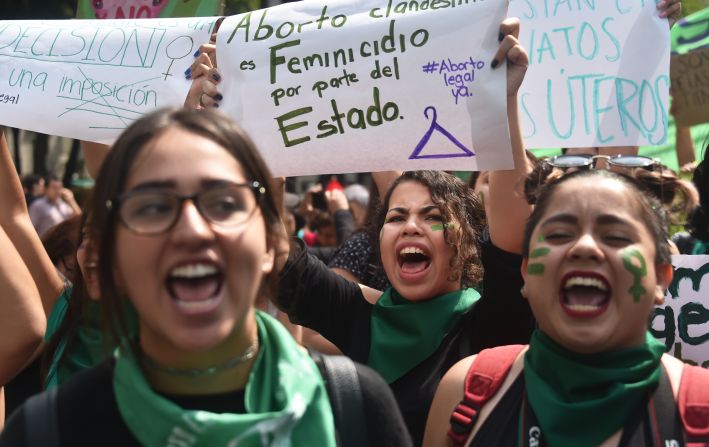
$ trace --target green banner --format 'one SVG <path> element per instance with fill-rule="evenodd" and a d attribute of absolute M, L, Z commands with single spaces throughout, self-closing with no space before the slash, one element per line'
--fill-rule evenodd
<path fill-rule="evenodd" d="M 691 51 L 709 46 L 709 6 L 684 18 L 676 23 L 671 30 L 672 50 L 673 54 L 684 54 Z"/>
<path fill-rule="evenodd" d="M 223 0 L 100 0 L 78 0 L 77 9 L 77 19 L 125 19 L 148 18 L 187 17 L 205 17 L 222 15 L 223 9 Z"/>

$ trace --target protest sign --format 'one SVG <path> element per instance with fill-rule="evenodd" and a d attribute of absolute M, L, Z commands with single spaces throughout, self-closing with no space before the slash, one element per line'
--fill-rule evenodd
<path fill-rule="evenodd" d="M 433 0 L 413 1 L 335 0 L 299 2 L 227 18 L 222 24 L 217 39 L 217 52 L 223 80 L 220 89 L 225 97 L 220 107 L 238 121 L 255 141 L 275 175 L 295 175 L 404 169 L 448 169 L 467 170 L 512 168 L 512 161 L 506 115 L 506 73 L 504 69 L 493 70 L 490 64 L 497 49 L 500 23 L 507 13 L 505 0 Z"/>
<path fill-rule="evenodd" d="M 567 1 L 535 0 L 510 0 L 510 15 L 521 19 L 520 41 L 530 54 L 530 65 L 519 95 L 525 143 L 528 147 L 579 147 L 656 145 L 665 142 L 668 127 L 669 69 L 669 27 L 666 19 L 660 19 L 654 1 L 617 0 L 613 2 L 590 0 Z"/>
<path fill-rule="evenodd" d="M 673 55 L 671 62 L 671 80 L 673 105 L 676 109 L 675 118 L 678 125 L 689 126 L 702 123 L 709 122 L 709 46 L 704 48 L 682 54 Z"/>
<path fill-rule="evenodd" d="M 100 1 L 92 0 L 77 0 L 77 19 L 119 19 L 185 17 L 205 17 L 221 15 L 223 11 L 223 0 L 104 0 Z"/>
<path fill-rule="evenodd" d="M 674 272 L 674 277 L 665 297 L 665 303 L 655 309 L 651 317 L 650 332 L 657 338 L 665 343 L 669 353 L 689 363 L 709 367 L 709 255 L 678 255 L 672 257 Z"/>
<path fill-rule="evenodd" d="M 0 21 L 0 124 L 50 134 L 107 143 L 111 143 L 124 128 L 144 114 L 164 106 L 177 106 L 183 103 L 190 83 L 183 75 L 194 59 L 194 54 L 201 44 L 208 41 L 216 18 L 186 18 L 178 19 L 29 21 Z"/>

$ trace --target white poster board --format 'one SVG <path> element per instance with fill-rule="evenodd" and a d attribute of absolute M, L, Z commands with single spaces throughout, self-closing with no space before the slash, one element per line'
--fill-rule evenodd
<path fill-rule="evenodd" d="M 670 42 L 668 20 L 660 18 L 654 1 L 606 0 L 553 1 L 544 0 L 511 0 L 509 15 L 521 19 L 520 42 L 530 55 L 530 65 L 519 94 L 519 103 L 523 126 L 523 136 L 527 147 L 585 147 L 664 144 L 667 133 L 668 119 Z"/>
<path fill-rule="evenodd" d="M 705 367 L 709 367 L 709 255 L 678 255 L 672 257 L 674 269 L 674 278 L 666 294 L 664 305 L 657 307 L 652 315 L 650 325 L 650 332 L 657 338 L 665 343 L 670 353 L 686 362 L 699 365 Z"/>
<path fill-rule="evenodd" d="M 506 114 L 506 69 L 492 69 L 490 64 L 497 49 L 500 23 L 507 13 L 505 0 L 426 0 L 418 2 L 402 2 L 363 0 L 316 1 L 292 3 L 225 19 L 217 38 L 218 63 L 224 77 L 220 89 L 225 97 L 220 106 L 243 126 L 255 141 L 275 175 L 295 175 L 406 169 L 445 169 L 468 170 L 512 168 L 512 161 Z"/>
<path fill-rule="evenodd" d="M 111 143 L 124 128 L 143 115 L 159 107 L 182 105 L 191 82 L 183 75 L 194 59 L 194 54 L 201 44 L 208 41 L 216 18 L 189 18 L 183 19 L 18 21 L 0 21 L 0 124 L 50 134 L 107 143 Z"/>

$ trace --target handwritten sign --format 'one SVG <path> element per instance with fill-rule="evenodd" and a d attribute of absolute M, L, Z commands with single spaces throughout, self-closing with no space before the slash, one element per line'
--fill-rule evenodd
<path fill-rule="evenodd" d="M 539 0 L 510 0 L 510 15 L 521 19 L 520 41 L 530 54 L 530 66 L 519 94 L 525 142 L 528 147 L 584 147 L 663 144 L 667 136 L 669 85 L 669 27 L 666 19 L 660 19 L 654 1 L 628 0 L 605 1 L 595 0 L 561 1 Z"/>
<path fill-rule="evenodd" d="M 222 0 L 103 0 L 99 1 L 93 0 L 78 0 L 77 19 L 121 19 L 182 17 L 215 16 L 220 15 L 223 9 Z"/>
<path fill-rule="evenodd" d="M 678 124 L 685 126 L 709 122 L 709 46 L 683 54 L 673 55 L 671 65 L 671 80 L 673 101 L 677 111 L 675 117 Z"/>
<path fill-rule="evenodd" d="M 674 277 L 665 297 L 665 304 L 656 308 L 651 318 L 650 331 L 655 337 L 666 343 L 669 353 L 689 363 L 709 367 L 709 255 L 678 255 L 673 257 Z"/>
<path fill-rule="evenodd" d="M 111 143 L 124 128 L 143 115 L 160 107 L 183 104 L 190 83 L 182 73 L 191 63 L 200 44 L 208 41 L 215 18 L 190 19 L 44 21 L 0 21 L 0 124 L 61 136 Z"/>
<path fill-rule="evenodd" d="M 505 69 L 492 70 L 490 64 L 498 46 L 499 25 L 506 13 L 506 1 L 446 0 L 403 1 L 336 0 L 299 2 L 227 18 L 221 26 L 217 40 L 220 69 L 224 76 L 222 109 L 236 119 L 254 139 L 275 175 L 295 175 L 403 169 L 449 169 L 468 170 L 509 168 L 513 167 L 506 118 Z"/>

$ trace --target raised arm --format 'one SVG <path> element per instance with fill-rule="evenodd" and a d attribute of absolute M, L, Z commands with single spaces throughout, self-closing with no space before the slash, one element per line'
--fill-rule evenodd
<path fill-rule="evenodd" d="M 517 92 L 524 78 L 529 61 L 527 54 L 517 39 L 519 34 L 519 19 L 511 18 L 502 22 L 500 29 L 501 43 L 495 58 L 498 64 L 507 63 L 507 104 L 508 122 L 515 169 L 502 171 L 491 171 L 489 177 L 489 202 L 487 218 L 491 240 L 495 246 L 506 251 L 519 254 L 522 250 L 523 229 L 532 208 L 524 199 L 523 184 L 532 167 L 526 157 L 519 119 L 517 104 Z"/>
<path fill-rule="evenodd" d="M 24 285 L 30 288 L 34 285 L 38 289 L 46 315 L 48 315 L 64 286 L 63 281 L 46 252 L 37 233 L 30 220 L 20 180 L 16 172 L 4 133 L 4 129 L 0 129 L 0 226 L 24 265 L 31 275 L 31 281 Z M 5 258 L 5 251 L 1 250 L 1 257 Z"/>
<path fill-rule="evenodd" d="M 0 387 L 10 381 L 26 364 L 42 340 L 46 324 L 46 320 L 38 290 L 29 271 L 6 233 L 0 228 L 0 295 Z"/>
<path fill-rule="evenodd" d="M 96 179 L 100 170 L 102 164 L 111 146 L 104 144 L 82 140 L 80 143 L 81 148 L 89 175 L 94 179 Z"/>

